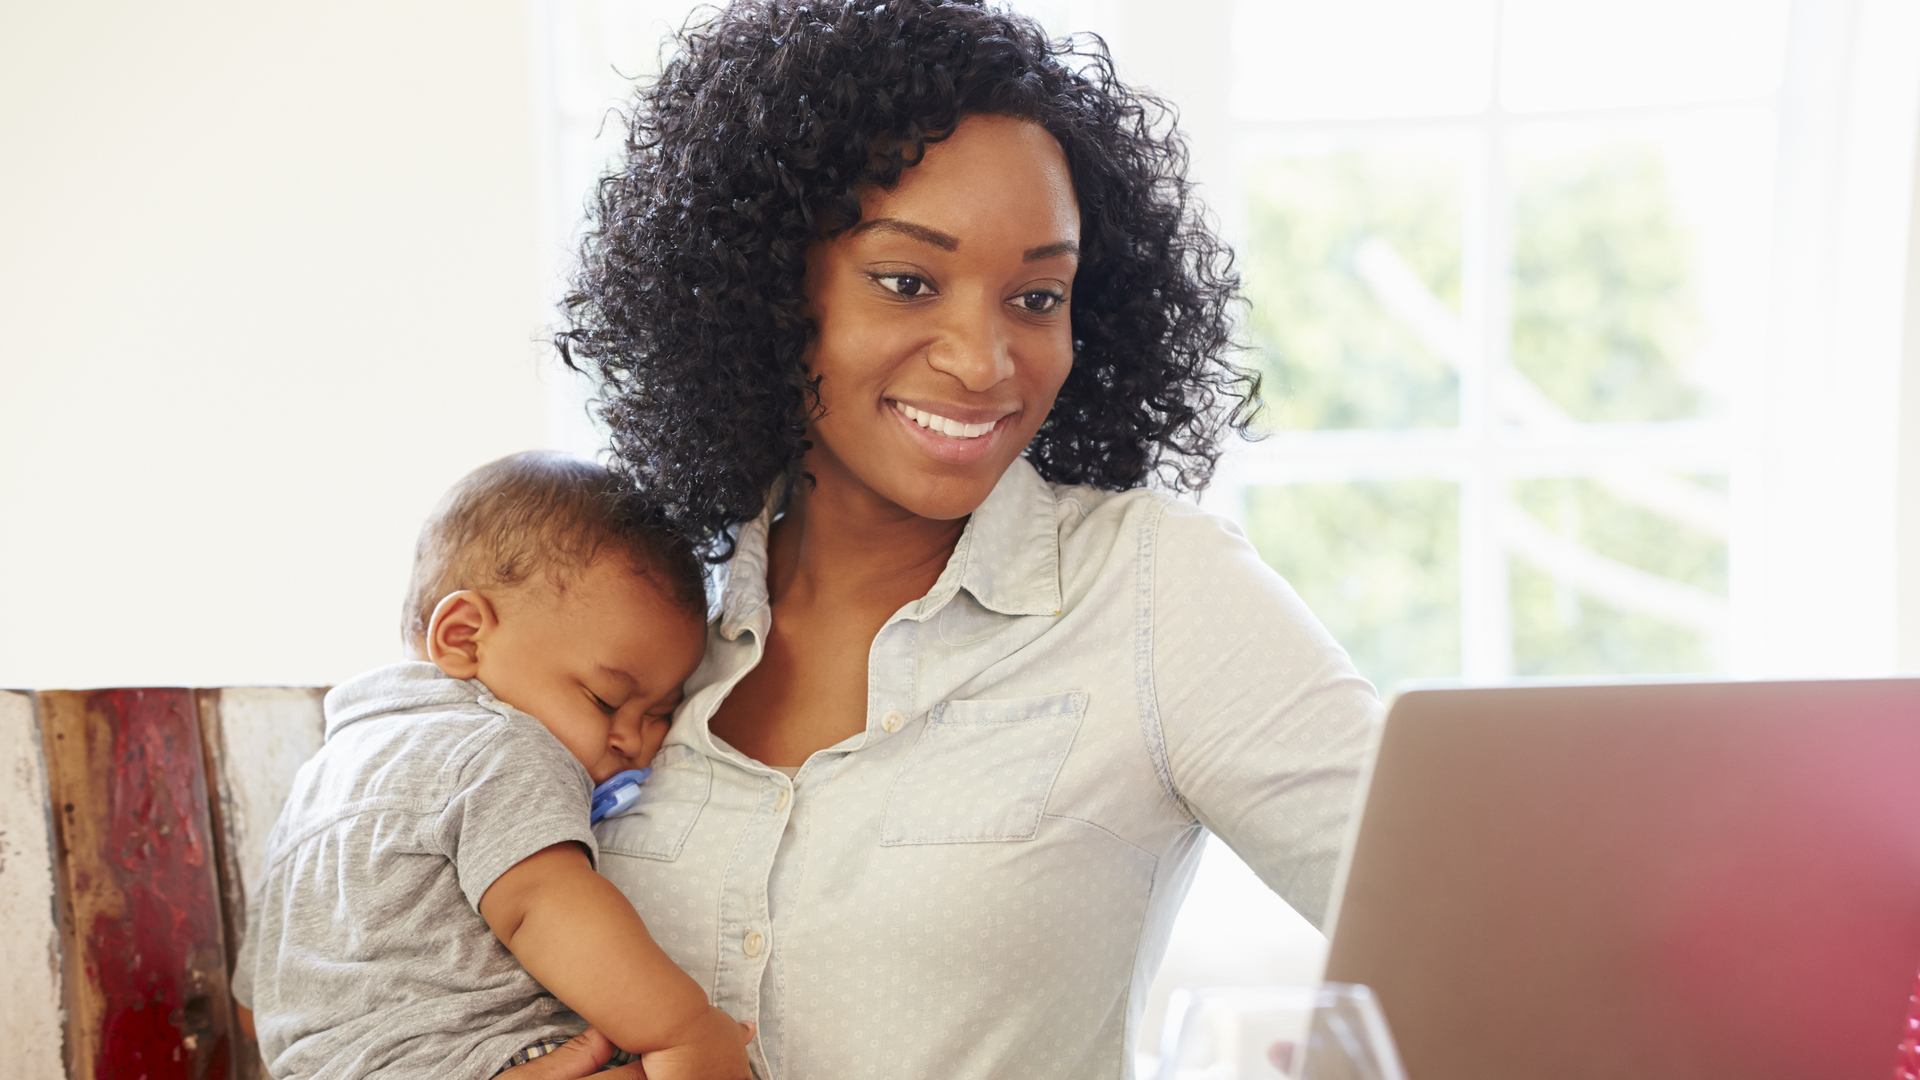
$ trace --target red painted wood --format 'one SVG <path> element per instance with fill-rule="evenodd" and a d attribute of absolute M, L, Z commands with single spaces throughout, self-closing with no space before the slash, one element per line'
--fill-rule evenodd
<path fill-rule="evenodd" d="M 42 693 L 41 714 L 59 837 L 66 945 L 69 1074 L 76 1080 L 224 1080 L 229 1071 L 230 1012 L 225 948 L 202 751 L 192 692 L 177 688 Z"/>

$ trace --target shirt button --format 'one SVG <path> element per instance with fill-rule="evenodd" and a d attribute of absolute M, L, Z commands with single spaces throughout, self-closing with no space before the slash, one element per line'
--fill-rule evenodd
<path fill-rule="evenodd" d="M 743 943 L 743 952 L 750 958 L 757 957 L 763 949 L 764 940 L 761 934 L 749 931 L 745 936 Z"/>
<path fill-rule="evenodd" d="M 776 811 L 782 811 L 787 807 L 790 797 L 790 791 L 784 788 L 779 791 L 776 802 Z"/>
<path fill-rule="evenodd" d="M 881 719 L 881 725 L 886 732 L 891 733 L 897 732 L 903 725 L 906 717 L 898 710 L 888 710 Z"/>

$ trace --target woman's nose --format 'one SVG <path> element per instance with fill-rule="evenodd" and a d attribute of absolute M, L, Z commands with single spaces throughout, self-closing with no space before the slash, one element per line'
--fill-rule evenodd
<path fill-rule="evenodd" d="M 955 377 L 968 392 L 983 392 L 1014 375 L 1014 366 L 1010 344 L 998 323 L 997 300 L 990 304 L 957 304 L 948 306 L 950 316 L 940 335 L 928 348 L 927 356 L 930 367 Z"/>

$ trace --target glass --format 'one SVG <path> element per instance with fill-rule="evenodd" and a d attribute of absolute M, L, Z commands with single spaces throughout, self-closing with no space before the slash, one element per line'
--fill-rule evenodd
<path fill-rule="evenodd" d="M 1636 501 L 1645 478 L 1615 478 L 1612 482 L 1562 477 L 1514 481 L 1510 490 L 1514 516 L 1503 531 L 1512 556 L 1511 601 L 1515 674 L 1540 676 L 1602 674 L 1700 673 L 1721 670 L 1727 629 L 1727 532 L 1710 530 L 1715 501 L 1725 502 L 1725 476 L 1662 477 L 1666 490 L 1700 500 L 1695 524 L 1675 519 L 1673 505 L 1664 514 Z"/>
<path fill-rule="evenodd" d="M 1766 347 L 1767 246 L 1771 212 L 1764 181 L 1775 167 L 1766 115 L 1759 110 L 1721 109 L 1634 123 L 1545 123 L 1516 125 L 1509 142 L 1508 166 L 1512 221 L 1511 365 L 1527 384 L 1502 393 L 1502 419 L 1522 426 L 1708 419 L 1725 415 L 1738 386 Z"/>
<path fill-rule="evenodd" d="M 1703 412 L 1701 388 L 1689 364 L 1700 332 L 1693 238 L 1680 212 L 1661 147 L 1650 141 L 1524 141 L 1514 161 L 1513 320 L 1511 354 L 1514 369 L 1541 390 L 1560 415 L 1514 417 L 1525 423 L 1662 421 L 1693 417 Z"/>
<path fill-rule="evenodd" d="M 1247 327 L 1264 375 L 1265 424 L 1279 430 L 1439 427 L 1457 424 L 1463 163 L 1459 153 L 1416 146 L 1396 150 L 1346 149 L 1266 157 L 1244 172 L 1248 201 L 1245 283 L 1250 309 Z"/>
<path fill-rule="evenodd" d="M 1384 690 L 1404 678 L 1453 676 L 1460 670 L 1459 489 L 1453 482 L 1438 479 L 1258 486 L 1246 490 L 1243 521 L 1247 535 L 1265 561 L 1290 582 L 1337 641 L 1347 649 L 1360 673 Z"/>
<path fill-rule="evenodd" d="M 1364 985 L 1324 984 L 1320 986 L 1179 990 L 1170 1000 L 1157 1080 L 1407 1080 L 1385 1020 L 1371 992 Z"/>

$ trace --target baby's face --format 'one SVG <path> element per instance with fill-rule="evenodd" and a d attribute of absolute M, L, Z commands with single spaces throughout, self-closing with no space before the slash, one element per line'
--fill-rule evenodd
<path fill-rule="evenodd" d="M 704 625 L 698 617 L 682 610 L 650 577 L 635 573 L 625 555 L 603 554 L 584 570 L 570 574 L 563 592 L 544 580 L 533 581 L 496 601 L 497 625 L 480 647 L 478 678 L 501 700 L 535 717 L 583 764 L 596 786 L 622 770 L 647 766 L 660 746 L 681 696 L 681 686 L 701 660 L 705 643 Z"/>

